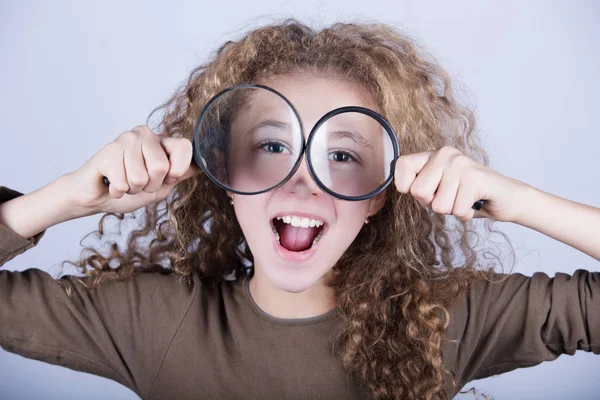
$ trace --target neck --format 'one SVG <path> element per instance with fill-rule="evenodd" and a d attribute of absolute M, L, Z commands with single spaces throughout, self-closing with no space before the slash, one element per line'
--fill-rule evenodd
<path fill-rule="evenodd" d="M 327 313 L 336 307 L 336 302 L 334 292 L 332 288 L 326 286 L 324 277 L 307 290 L 297 293 L 292 293 L 281 290 L 272 283 L 268 277 L 261 273 L 260 269 L 255 267 L 255 272 L 249 283 L 249 289 L 253 300 L 264 312 L 276 318 L 291 319 L 298 319 L 314 317 Z"/>

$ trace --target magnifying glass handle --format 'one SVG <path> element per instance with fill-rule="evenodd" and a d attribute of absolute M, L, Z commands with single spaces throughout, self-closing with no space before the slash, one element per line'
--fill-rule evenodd
<path fill-rule="evenodd" d="M 472 207 L 472 208 L 476 210 L 480 210 L 482 207 L 485 201 L 486 200 L 478 200 L 477 203 L 476 201 Z"/>

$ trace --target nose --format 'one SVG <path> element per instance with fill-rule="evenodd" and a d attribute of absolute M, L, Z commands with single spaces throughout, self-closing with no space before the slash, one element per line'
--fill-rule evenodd
<path fill-rule="evenodd" d="M 290 179 L 283 184 L 282 189 L 287 193 L 294 193 L 300 197 L 305 198 L 314 195 L 320 195 L 324 193 L 313 179 L 308 169 L 306 154 L 303 154 L 301 162 L 298 168 Z"/>

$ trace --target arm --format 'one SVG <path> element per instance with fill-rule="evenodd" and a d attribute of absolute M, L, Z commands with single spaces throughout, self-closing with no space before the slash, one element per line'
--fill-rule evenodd
<path fill-rule="evenodd" d="M 528 227 L 571 246 L 600 261 L 600 208 L 587 205 L 568 200 L 542 191 L 533 187 L 529 187 L 523 201 L 524 210 L 514 222 L 521 225 Z"/>
<path fill-rule="evenodd" d="M 5 263 L 19 254 L 37 245 L 46 232 L 44 230 L 34 236 L 26 238 L 16 234 L 13 230 L 3 223 L 0 217 L 0 267 Z M 0 185 L 0 208 L 6 201 L 22 195 L 20 193 Z"/>
<path fill-rule="evenodd" d="M 23 195 L 5 187 L 0 187 L 0 224 L 5 226 L 24 238 L 30 238 L 44 231 L 50 227 L 65 221 L 94 214 L 89 210 L 85 210 L 69 202 L 68 198 L 65 194 L 68 188 L 68 175 L 64 175 L 47 185 L 33 192 Z"/>
<path fill-rule="evenodd" d="M 495 274 L 492 280 L 501 282 L 492 283 L 485 280 L 474 285 L 451 311 L 451 322 L 448 331 L 445 354 L 450 365 L 454 367 L 462 384 L 513 370 L 537 365 L 544 361 L 551 361 L 563 354 L 573 355 L 577 349 L 600 354 L 600 298 L 600 273 L 577 269 L 573 274 L 556 273 L 553 278 L 542 272 L 536 272 L 530 277 L 517 273 L 509 274 Z M 511 221 L 530 228 L 578 249 L 600 261 L 600 209 L 561 198 L 529 186 L 524 192 L 520 203 L 525 207 L 516 219 Z"/>
<path fill-rule="evenodd" d="M 170 342 L 194 293 L 185 285 L 179 284 L 174 276 L 157 273 L 142 273 L 122 282 L 102 281 L 94 291 L 89 291 L 77 281 L 81 280 L 90 286 L 92 280 L 87 277 L 63 276 L 58 280 L 40 269 L 30 268 L 22 272 L 0 270 L 0 347 L 19 355 L 112 379 L 131 389 L 143 398 L 151 387 Z M 37 245 L 44 231 L 32 238 L 24 238 L 0 222 L 0 267 L 7 260 Z M 18 192 L 0 186 L 0 202 L 21 196 Z M 59 282 L 70 283 L 71 297 Z M 49 217 L 41 215 L 41 218 L 50 221 Z M 41 211 L 47 207 L 38 207 Z"/>
<path fill-rule="evenodd" d="M 450 310 L 451 318 L 444 350 L 446 361 L 457 374 L 461 386 L 472 380 L 484 378 L 513 370 L 537 365 L 544 361 L 551 361 L 563 354 L 573 355 L 577 349 L 600 355 L 600 273 L 578 269 L 573 274 L 557 273 L 553 278 L 542 272 L 535 272 L 531 278 L 517 272 L 509 275 L 496 273 L 491 279 L 494 283 L 484 280 L 475 284 Z"/>

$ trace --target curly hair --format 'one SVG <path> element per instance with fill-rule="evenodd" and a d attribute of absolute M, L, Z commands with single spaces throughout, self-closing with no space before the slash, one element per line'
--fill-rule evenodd
<path fill-rule="evenodd" d="M 356 238 L 334 266 L 329 284 L 335 292 L 341 329 L 332 349 L 340 363 L 367 387 L 374 399 L 448 399 L 446 384 L 450 378 L 454 388 L 459 389 L 455 373 L 443 367 L 442 341 L 450 319 L 448 309 L 457 297 L 479 279 L 486 279 L 493 266 L 477 270 L 479 252 L 469 240 L 469 234 L 476 234 L 475 221 L 461 222 L 455 218 L 434 213 L 409 195 L 400 193 L 391 185 L 386 189 L 384 205 L 361 230 Z M 448 75 L 415 41 L 396 28 L 384 24 L 337 23 L 317 31 L 293 18 L 252 30 L 239 40 L 226 42 L 212 55 L 210 61 L 194 69 L 188 78 L 165 103 L 153 110 L 148 120 L 159 110 L 163 114 L 154 131 L 163 135 L 192 139 L 197 116 L 209 99 L 226 87 L 299 70 L 333 74 L 364 86 L 373 96 L 380 111 L 397 133 L 403 155 L 451 145 L 483 165 L 488 165 L 487 155 L 478 143 L 473 112 L 457 100 Z M 85 248 L 79 261 L 68 261 L 92 279 L 91 290 L 102 280 L 126 280 L 135 273 L 162 271 L 175 274 L 192 285 L 192 274 L 198 274 L 206 284 L 217 285 L 231 273 L 236 277 L 253 274 L 253 257 L 226 193 L 215 185 L 203 173 L 178 184 L 167 199 L 140 209 L 144 216 L 127 238 L 127 249 L 122 251 L 114 241 L 106 255 L 91 247 Z M 102 239 L 107 216 L 117 217 L 119 226 L 125 221 L 125 213 L 104 213 L 95 232 Z M 492 229 L 493 220 L 484 219 L 486 232 L 504 234 Z"/>

